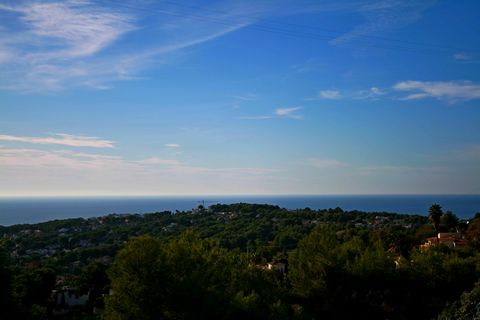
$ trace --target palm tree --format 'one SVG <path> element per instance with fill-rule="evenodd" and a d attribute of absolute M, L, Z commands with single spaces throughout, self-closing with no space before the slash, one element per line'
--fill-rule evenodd
<path fill-rule="evenodd" d="M 443 214 L 442 207 L 438 204 L 433 204 L 429 209 L 429 219 L 432 224 L 437 232 L 439 231 L 440 219 Z"/>

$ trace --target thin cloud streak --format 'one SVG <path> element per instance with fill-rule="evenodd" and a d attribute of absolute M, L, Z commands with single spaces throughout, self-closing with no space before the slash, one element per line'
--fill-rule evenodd
<path fill-rule="evenodd" d="M 195 39 L 186 41 L 155 49 L 145 54 L 147 55 L 155 55 L 167 53 L 194 46 L 210 41 L 233 32 L 250 25 L 250 23 L 242 23 L 230 27 L 224 28 L 224 29 L 209 35 Z"/>
<path fill-rule="evenodd" d="M 342 45 L 359 39 L 366 43 L 366 47 L 378 41 L 378 38 L 368 38 L 368 36 L 387 32 L 413 23 L 417 21 L 422 17 L 422 13 L 435 3 L 435 0 L 417 1 L 393 0 L 384 0 L 380 1 L 375 1 L 351 7 L 364 18 L 365 22 L 356 26 L 350 31 L 335 38 L 330 43 L 334 45 Z M 392 45 L 386 42 L 385 45 Z"/>
<path fill-rule="evenodd" d="M 235 99 L 245 101 L 253 101 L 257 100 L 257 96 L 252 94 L 247 94 L 245 95 L 237 95 L 233 97 Z"/>
<path fill-rule="evenodd" d="M 22 171 L 27 170 L 34 169 L 40 172 L 44 170 L 49 172 L 63 169 L 72 170 L 72 172 L 87 171 L 102 169 L 107 169 L 112 170 L 117 167 L 123 165 L 123 160 L 119 157 L 96 154 L 84 153 L 79 153 L 66 150 L 59 150 L 49 151 L 34 149 L 0 148 L 0 165 L 13 171 L 17 168 L 21 169 Z"/>
<path fill-rule="evenodd" d="M 295 119 L 302 119 L 303 116 L 296 113 L 296 111 L 300 110 L 302 108 L 298 107 L 289 107 L 285 108 L 279 108 L 275 110 L 275 114 L 279 117 L 285 117 Z"/>
<path fill-rule="evenodd" d="M 319 98 L 327 99 L 331 99 L 335 100 L 336 99 L 340 99 L 341 97 L 341 95 L 339 91 L 337 90 L 321 90 L 319 93 Z"/>
<path fill-rule="evenodd" d="M 96 137 L 78 136 L 67 134 L 60 133 L 53 135 L 56 137 L 47 137 L 43 138 L 35 137 L 28 137 L 5 135 L 0 135 L 0 141 L 19 142 L 29 143 L 34 144 L 47 144 L 62 145 L 74 147 L 81 147 L 104 148 L 114 148 L 114 144 L 112 141 L 100 139 Z"/>
<path fill-rule="evenodd" d="M 330 100 L 378 100 L 382 96 L 387 94 L 388 92 L 378 87 L 373 86 L 368 89 L 354 90 L 321 90 L 316 97 L 310 98 L 304 98 L 305 101 Z"/>
<path fill-rule="evenodd" d="M 240 117 L 239 118 L 239 119 L 244 120 L 266 120 L 278 118 L 287 118 L 299 120 L 303 118 L 303 116 L 299 114 L 295 113 L 302 108 L 300 107 L 286 107 L 284 108 L 278 108 L 275 110 L 273 115 L 246 116 Z"/>
<path fill-rule="evenodd" d="M 274 117 L 269 115 L 265 115 L 263 116 L 249 116 L 239 117 L 239 119 L 244 120 L 266 120 L 273 119 Z"/>
<path fill-rule="evenodd" d="M 401 98 L 403 100 L 414 100 L 428 98 L 432 98 L 449 102 L 467 101 L 468 100 L 480 99 L 480 85 L 473 83 L 470 81 L 435 81 L 431 82 L 425 81 L 402 81 L 394 85 L 393 89 L 397 91 L 414 92 Z"/>
<path fill-rule="evenodd" d="M 15 6 L 0 5 L 0 10 L 12 12 L 19 15 L 17 22 L 26 27 L 20 31 L 0 28 L 0 71 L 5 75 L 0 82 L 0 89 L 32 93 L 50 91 L 59 91 L 72 87 L 84 86 L 97 90 L 108 90 L 113 87 L 108 83 L 118 81 L 135 80 L 140 79 L 135 75 L 146 68 L 159 63 L 159 57 L 208 42 L 250 25 L 254 19 L 236 18 L 237 14 L 232 12 L 228 26 L 219 26 L 197 21 L 193 29 L 191 21 L 176 18 L 175 39 L 161 33 L 162 28 L 156 27 L 159 39 L 167 39 L 152 47 L 147 45 L 137 48 L 121 50 L 129 53 L 104 53 L 105 49 L 112 47 L 126 35 L 150 26 L 140 26 L 134 25 L 141 19 L 132 13 L 100 6 L 88 1 L 66 1 L 62 2 L 36 3 L 24 2 Z M 171 18 L 159 24 L 168 24 Z"/>
<path fill-rule="evenodd" d="M 478 53 L 463 52 L 460 52 L 453 54 L 453 58 L 456 62 L 463 63 L 476 63 L 480 62 L 480 57 Z"/>
<path fill-rule="evenodd" d="M 406 101 L 411 100 L 417 100 L 431 98 L 450 103 L 454 103 L 480 99 L 480 85 L 471 81 L 428 81 L 409 80 L 398 82 L 389 88 L 381 88 L 373 86 L 368 89 L 354 90 L 321 90 L 317 96 L 312 98 L 305 98 L 304 101 L 331 100 L 369 100 L 374 101 L 382 99 L 397 99 Z M 398 92 L 404 92 L 408 95 L 398 97 Z"/>
<path fill-rule="evenodd" d="M 54 151 L 24 148 L 10 148 L 0 147 L 0 165 L 7 167 L 23 167 L 52 169 L 67 168 L 77 171 L 96 169 L 100 169 L 104 170 L 110 168 L 113 170 L 120 169 L 135 172 L 141 169 L 146 173 L 157 173 L 166 172 L 180 174 L 224 174 L 233 175 L 238 174 L 261 175 L 279 171 L 276 169 L 269 168 L 241 167 L 220 167 L 214 168 L 198 166 L 194 166 L 175 159 L 165 159 L 158 157 L 152 157 L 140 160 L 129 160 L 125 159 L 120 156 L 114 156 L 91 153 L 76 152 L 68 150 L 52 150 Z"/>
<path fill-rule="evenodd" d="M 472 60 L 473 57 L 469 54 L 464 52 L 458 52 L 453 55 L 453 58 L 456 60 L 463 61 L 467 61 Z"/>

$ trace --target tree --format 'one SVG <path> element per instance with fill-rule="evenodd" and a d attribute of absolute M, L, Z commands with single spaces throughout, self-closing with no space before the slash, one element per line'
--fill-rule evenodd
<path fill-rule="evenodd" d="M 106 319 L 137 319 L 139 320 L 161 318 L 165 297 L 164 283 L 170 270 L 166 269 L 162 270 L 165 258 L 160 241 L 150 236 L 142 236 L 128 243 L 116 256 L 114 264 L 110 271 L 111 284 L 113 293 L 106 300 Z"/>
<path fill-rule="evenodd" d="M 394 264 L 385 251 L 381 242 L 372 243 L 366 242 L 355 234 L 340 236 L 334 230 L 323 226 L 317 228 L 299 243 L 299 249 L 289 255 L 289 279 L 292 285 L 294 294 L 304 307 L 307 318 L 348 319 L 356 317 L 361 318 L 380 319 L 389 318 L 386 306 L 390 304 L 387 292 L 391 291 L 391 276 L 394 271 Z"/>
<path fill-rule="evenodd" d="M 441 217 L 443 214 L 442 207 L 438 204 L 433 204 L 429 209 L 429 219 L 432 224 L 437 232 L 439 232 L 440 221 Z"/>
<path fill-rule="evenodd" d="M 18 318 L 15 315 L 16 312 L 14 302 L 12 298 L 12 285 L 13 275 L 7 254 L 6 250 L 4 250 L 3 243 L 0 242 L 0 317 L 5 320 Z"/>
<path fill-rule="evenodd" d="M 441 216 L 440 221 L 440 228 L 446 231 L 450 232 L 455 231 L 458 225 L 459 221 L 458 217 L 450 211 L 447 211 Z"/>
<path fill-rule="evenodd" d="M 235 250 L 229 251 L 220 247 L 216 242 L 200 239 L 197 233 L 187 230 L 179 239 L 164 243 L 152 237 L 141 237 L 129 242 L 117 255 L 110 273 L 113 294 L 106 299 L 106 319 L 270 319 L 280 319 L 284 309 L 282 303 L 278 303 L 281 290 L 273 273 L 261 270 L 251 265 L 247 256 Z"/>
<path fill-rule="evenodd" d="M 480 319 L 480 281 L 478 281 L 473 289 L 473 290 L 464 292 L 459 300 L 447 306 L 439 316 L 438 319 L 443 320 L 455 319 L 459 320 Z"/>
<path fill-rule="evenodd" d="M 97 261 L 94 261 L 82 269 L 81 273 L 78 280 L 78 284 L 80 293 L 84 294 L 89 293 L 89 311 L 92 312 L 94 307 L 102 306 L 102 294 L 108 290 L 109 281 L 107 273 L 107 267 L 103 264 Z"/>
<path fill-rule="evenodd" d="M 22 314 L 21 318 L 28 319 L 40 319 L 47 318 L 49 309 L 51 302 L 51 293 L 54 288 L 56 279 L 55 273 L 52 269 L 44 268 L 39 268 L 32 270 L 25 270 L 16 275 L 13 286 L 14 296 L 21 307 Z"/>

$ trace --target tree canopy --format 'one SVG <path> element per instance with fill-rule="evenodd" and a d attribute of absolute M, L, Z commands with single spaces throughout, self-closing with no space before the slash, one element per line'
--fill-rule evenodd
<path fill-rule="evenodd" d="M 437 232 L 441 231 L 439 229 L 441 216 L 443 215 L 442 207 L 438 204 L 433 204 L 429 209 L 429 219 L 432 224 Z"/>

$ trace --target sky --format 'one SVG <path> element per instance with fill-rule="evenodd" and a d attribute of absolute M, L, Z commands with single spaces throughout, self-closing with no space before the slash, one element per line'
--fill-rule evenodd
<path fill-rule="evenodd" d="M 0 1 L 0 196 L 178 195 L 291 194 L 480 194 L 480 26 L 478 1 L 388 0 L 346 1 L 202 1 L 94 0 L 37 1 Z"/>

